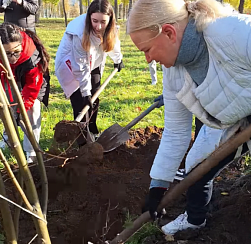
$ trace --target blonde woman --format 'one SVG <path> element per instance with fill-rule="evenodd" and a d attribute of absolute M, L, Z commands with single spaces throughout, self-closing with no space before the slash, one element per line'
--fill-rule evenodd
<path fill-rule="evenodd" d="M 114 60 L 114 67 L 117 67 L 119 72 L 124 66 L 122 60 L 122 56 L 120 48 L 120 42 L 117 35 L 117 29 L 115 23 L 115 17 L 113 9 L 108 0 L 94 0 L 90 5 L 86 14 L 81 15 L 69 23 L 67 27 L 56 54 L 55 65 L 55 72 L 61 86 L 67 98 L 70 98 L 75 119 L 84 107 L 84 106 L 88 104 L 92 107 L 89 111 L 89 118 L 90 116 L 89 127 L 90 131 L 94 134 L 98 134 L 98 130 L 96 122 L 99 104 L 99 98 L 91 105 L 91 96 L 100 88 L 100 81 L 104 66 L 107 54 Z M 79 145 L 83 144 L 85 141 L 83 138 L 78 141 Z"/>
<path fill-rule="evenodd" d="M 153 220 L 160 215 L 156 211 L 158 205 L 173 179 L 190 142 L 193 113 L 203 124 L 192 148 L 189 152 L 186 161 L 186 173 L 188 173 L 206 158 L 223 140 L 223 132 L 229 132 L 236 133 L 240 127 L 249 123 L 248 117 L 251 113 L 251 16 L 233 13 L 233 9 L 214 0 L 199 0 L 191 2 L 186 2 L 182 0 L 138 0 L 131 10 L 128 23 L 128 32 L 137 48 L 145 53 L 146 60 L 150 63 L 153 59 L 164 65 L 163 76 L 163 92 L 165 111 L 165 126 L 162 139 L 150 173 L 152 179 L 149 194 L 149 210 Z M 212 191 L 212 180 L 234 157 L 234 153 L 222 161 L 187 191 L 187 202 L 186 211 L 161 229 L 167 234 L 174 234 L 178 231 L 190 228 L 194 229 L 204 227 L 206 223 L 206 216 Z M 243 145 L 243 152 L 248 150 L 247 146 Z"/>

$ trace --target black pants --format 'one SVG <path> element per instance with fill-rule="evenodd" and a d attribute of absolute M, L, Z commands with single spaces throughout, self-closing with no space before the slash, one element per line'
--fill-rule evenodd
<path fill-rule="evenodd" d="M 82 110 L 88 103 L 88 100 L 81 95 L 80 89 L 77 89 L 70 97 L 70 99 L 73 110 L 74 119 L 76 119 L 79 114 Z M 98 111 L 99 105 L 99 99 L 97 98 L 93 104 L 93 109 L 89 109 L 88 113 L 89 115 L 89 130 L 94 134 L 98 134 L 98 130 L 96 122 L 97 118 Z M 93 95 L 100 87 L 100 82 L 101 76 L 99 68 L 95 68 L 91 73 L 91 81 L 92 87 L 91 94 Z M 83 138 L 79 138 L 78 142 L 81 146 L 83 139 Z M 86 117 L 82 118 L 82 122 L 86 122 Z"/>
<path fill-rule="evenodd" d="M 187 204 L 186 209 L 188 216 L 188 222 L 195 225 L 199 225 L 203 223 L 205 221 L 208 210 L 210 199 L 211 201 L 213 186 L 213 180 L 223 169 L 226 166 L 233 160 L 236 154 L 237 150 L 236 151 L 232 153 L 224 159 L 216 166 L 213 168 L 205 175 L 198 181 L 188 189 L 187 194 Z M 248 152 L 248 148 L 246 142 L 243 146 L 242 153 Z M 197 120 L 198 124 L 198 128 L 202 128 L 200 127 L 204 124 L 200 123 Z M 198 135 L 198 131 L 195 135 L 196 136 Z"/>

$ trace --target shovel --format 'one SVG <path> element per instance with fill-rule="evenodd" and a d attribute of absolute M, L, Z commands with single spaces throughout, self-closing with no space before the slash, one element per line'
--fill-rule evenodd
<path fill-rule="evenodd" d="M 96 99 L 97 99 L 101 92 L 102 92 L 109 82 L 111 80 L 118 70 L 116 67 L 113 71 L 100 87 L 92 97 L 91 100 L 92 103 L 94 103 Z M 89 110 L 90 106 L 88 105 L 86 105 L 81 112 L 77 117 L 75 120 L 76 122 L 80 122 L 83 118 L 87 111 Z"/>
<path fill-rule="evenodd" d="M 65 142 L 73 140 L 79 135 L 81 126 L 81 121 L 91 106 L 87 105 L 82 109 L 82 110 L 74 121 L 64 121 L 66 120 L 61 121 L 56 125 L 55 130 L 54 137 L 57 142 Z M 91 101 L 93 104 L 100 94 L 105 88 L 109 82 L 111 80 L 118 70 L 116 67 L 113 71 L 91 98 Z"/>
<path fill-rule="evenodd" d="M 132 121 L 123 128 L 118 124 L 117 123 L 113 125 L 104 131 L 97 140 L 97 142 L 103 146 L 104 152 L 109 152 L 113 150 L 125 142 L 129 139 L 130 139 L 130 134 L 129 136 L 128 130 L 136 124 L 149 113 L 158 106 L 159 102 L 160 101 L 157 101 Z"/>
<path fill-rule="evenodd" d="M 251 136 L 251 124 L 247 128 L 228 139 L 226 142 L 217 147 L 213 153 L 209 155 L 206 159 L 191 171 L 183 180 L 168 191 L 162 199 L 158 207 L 158 210 L 161 210 L 169 205 L 169 208 L 174 204 L 176 199 L 191 186 L 200 179 L 206 174 L 213 168 L 218 165 L 221 161 L 236 150 L 244 143 L 249 141 Z M 128 228 L 124 229 L 121 233 L 116 235 L 116 237 L 111 241 L 107 243 L 112 244 L 124 243 L 134 234 L 146 223 L 151 220 L 149 210 L 137 218 Z"/>

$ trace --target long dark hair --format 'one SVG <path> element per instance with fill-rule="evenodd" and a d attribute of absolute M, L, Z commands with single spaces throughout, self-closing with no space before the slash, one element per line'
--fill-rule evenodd
<path fill-rule="evenodd" d="M 34 32 L 22 28 L 16 25 L 11 23 L 6 22 L 0 25 L 0 34 L 1 40 L 3 44 L 8 44 L 12 42 L 18 42 L 22 43 L 22 36 L 20 32 L 23 31 L 32 39 L 39 53 L 39 56 L 41 59 L 39 63 L 41 64 L 41 69 L 43 73 L 47 73 L 48 72 L 48 68 L 50 57 L 48 53 L 43 45 L 41 41 Z"/>
<path fill-rule="evenodd" d="M 90 34 L 93 30 L 91 20 L 91 15 L 94 13 L 101 13 L 109 16 L 110 17 L 109 22 L 106 28 L 103 36 L 101 41 L 102 41 L 103 50 L 106 52 L 113 50 L 116 40 L 115 18 L 115 15 L 112 7 L 108 0 L 94 0 L 90 5 L 87 11 L 85 24 L 85 28 L 82 43 L 84 50 L 89 51 L 90 49 Z"/>

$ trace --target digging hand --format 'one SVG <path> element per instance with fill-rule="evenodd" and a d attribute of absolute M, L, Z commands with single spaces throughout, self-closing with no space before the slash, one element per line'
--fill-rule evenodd
<path fill-rule="evenodd" d="M 159 101 L 159 103 L 157 107 L 158 108 L 159 108 L 164 105 L 163 94 L 158 97 L 154 99 L 154 103 L 155 102 Z"/>
<path fill-rule="evenodd" d="M 122 68 L 126 68 L 125 67 L 122 60 L 121 61 L 119 64 L 115 64 L 114 62 L 114 68 L 118 68 L 118 72 L 120 72 Z"/>
<path fill-rule="evenodd" d="M 149 194 L 148 207 L 149 205 L 148 209 L 150 213 L 151 217 L 154 221 L 159 218 L 163 215 L 163 212 L 157 212 L 158 205 L 159 205 L 161 201 L 167 190 L 167 188 L 154 187 L 150 189 Z"/>
<path fill-rule="evenodd" d="M 91 95 L 87 96 L 85 96 L 84 99 L 84 103 L 85 105 L 89 105 L 92 110 L 93 108 L 93 103 L 91 101 Z"/>

